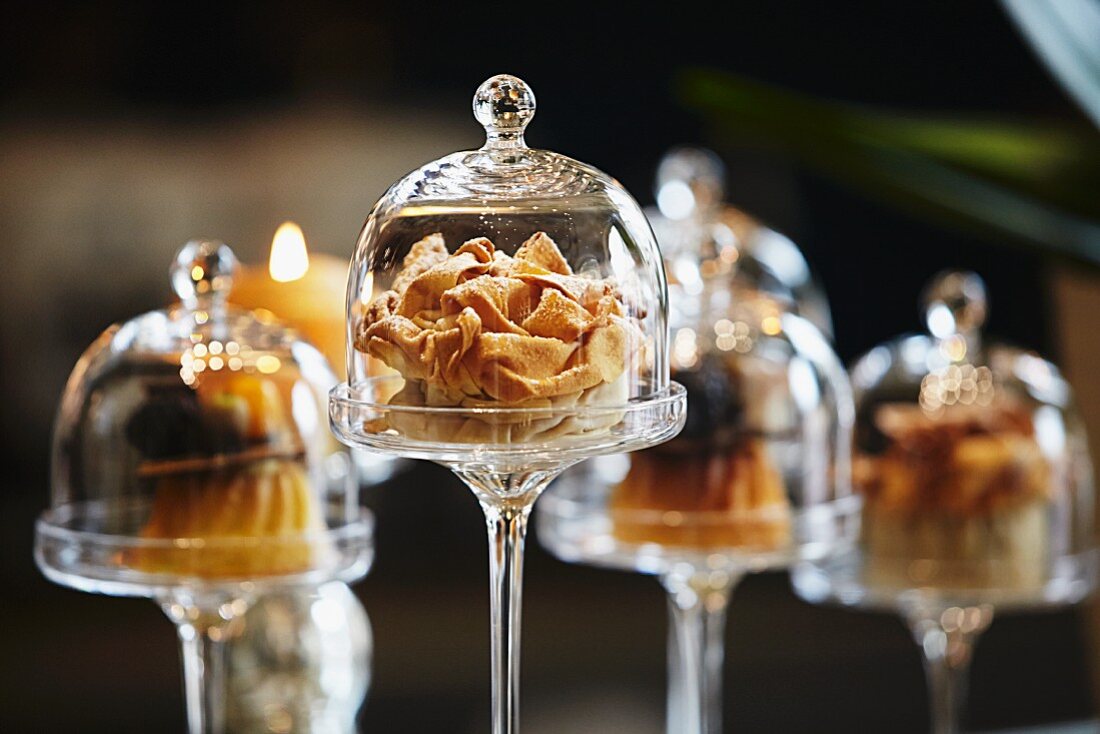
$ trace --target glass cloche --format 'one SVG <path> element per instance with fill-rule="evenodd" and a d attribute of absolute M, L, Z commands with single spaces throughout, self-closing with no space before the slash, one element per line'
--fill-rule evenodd
<path fill-rule="evenodd" d="M 475 94 L 472 112 L 487 134 L 481 149 L 453 154 L 419 168 L 393 185 L 373 208 L 360 235 L 351 270 L 348 295 L 348 399 L 378 400 L 392 407 L 369 426 L 425 442 L 521 444 L 545 443 L 567 437 L 607 440 L 607 428 L 621 423 L 619 413 L 602 409 L 668 394 L 666 288 L 661 259 L 650 227 L 635 200 L 609 175 L 563 155 L 527 147 L 523 132 L 535 114 L 535 98 L 529 87 L 516 77 L 502 75 L 486 81 Z M 434 412 L 430 420 L 414 415 L 421 408 L 505 408 L 552 411 L 533 423 L 530 412 L 496 416 L 491 420 Z M 559 410 L 591 409 L 588 414 L 565 421 Z M 346 416 L 335 417 L 338 433 L 344 429 Z"/>
<path fill-rule="evenodd" d="M 1034 353 L 988 340 L 982 330 L 988 311 L 984 284 L 973 272 L 947 271 L 936 276 L 925 290 L 922 310 L 928 333 L 905 335 L 874 348 L 856 362 L 851 372 L 856 409 L 853 457 L 853 485 L 863 498 L 860 547 L 849 554 L 801 565 L 794 574 L 795 587 L 804 598 L 895 611 L 906 617 L 923 655 L 930 689 L 932 729 L 938 733 L 957 732 L 965 694 L 965 676 L 975 640 L 998 613 L 1079 602 L 1096 587 L 1093 471 L 1070 387 L 1054 365 Z"/>
<path fill-rule="evenodd" d="M 798 246 L 786 236 L 772 229 L 734 206 L 725 203 L 725 168 L 720 158 L 709 150 L 687 146 L 679 146 L 670 150 L 660 161 L 655 180 L 656 205 L 645 212 L 653 227 L 665 259 L 670 285 L 678 285 L 690 296 L 699 297 L 705 288 L 730 280 L 739 286 L 763 291 L 782 303 L 785 308 L 806 318 L 828 338 L 832 339 L 832 317 L 824 291 Z M 691 308 L 695 300 L 687 300 L 682 307 Z M 681 307 L 673 299 L 672 308 Z"/>
<path fill-rule="evenodd" d="M 56 582 L 89 592 L 154 597 L 179 626 L 184 644 L 192 731 L 218 731 L 221 708 L 216 689 L 200 695 L 199 687 L 219 685 L 201 674 L 202 661 L 229 639 L 231 621 L 247 611 L 250 601 L 269 587 L 355 579 L 366 573 L 371 553 L 369 516 L 360 508 L 346 458 L 327 430 L 327 392 L 336 379 L 321 353 L 283 327 L 225 303 L 238 262 L 225 244 L 203 240 L 185 244 L 171 265 L 171 282 L 181 302 L 108 328 L 79 358 L 62 395 L 53 437 L 51 503 L 37 524 L 36 559 L 46 575 Z"/>
<path fill-rule="evenodd" d="M 535 114 L 535 95 L 521 79 L 503 74 L 484 81 L 473 98 L 473 113 L 487 135 L 480 149 L 456 153 L 422 166 L 395 183 L 372 208 L 360 236 L 350 271 L 348 294 L 348 382 L 332 392 L 330 419 L 337 436 L 349 445 L 442 463 L 452 469 L 474 492 L 488 518 L 492 568 L 493 732 L 515 732 L 518 727 L 518 619 L 521 559 L 527 516 L 538 495 L 559 472 L 587 457 L 644 448 L 672 437 L 681 427 L 684 414 L 683 389 L 669 381 L 666 283 L 661 258 L 651 229 L 636 201 L 609 175 L 558 153 L 528 148 L 523 133 Z"/>
<path fill-rule="evenodd" d="M 668 443 L 628 455 L 595 460 L 566 474 L 545 496 L 538 519 L 540 541 L 563 560 L 657 575 L 668 593 L 671 613 L 668 731 L 714 733 L 720 732 L 724 617 L 731 590 L 746 573 L 786 567 L 799 559 L 824 557 L 854 544 L 858 520 L 858 500 L 851 492 L 849 476 L 853 408 L 847 375 L 824 335 L 808 320 L 790 311 L 787 302 L 724 270 L 698 267 L 713 260 L 708 240 L 698 238 L 675 254 L 681 266 L 700 276 L 698 289 L 676 280 L 670 283 L 671 376 L 686 388 L 688 407 L 685 429 Z"/>
<path fill-rule="evenodd" d="M 1071 388 L 1054 365 L 1033 353 L 987 339 L 981 330 L 988 310 L 983 281 L 971 272 L 944 272 L 934 279 L 924 293 L 924 320 L 929 333 L 904 336 L 875 348 L 857 361 L 851 372 L 857 410 L 853 482 L 864 498 L 862 537 L 864 563 L 858 585 L 884 601 L 910 589 L 924 589 L 949 599 L 1030 603 L 1077 599 L 1088 586 L 1093 545 L 1094 495 L 1092 471 L 1082 424 L 1075 409 Z"/>

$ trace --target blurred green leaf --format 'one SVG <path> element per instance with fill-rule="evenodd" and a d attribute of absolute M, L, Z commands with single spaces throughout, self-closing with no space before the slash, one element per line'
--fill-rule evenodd
<path fill-rule="evenodd" d="M 965 228 L 998 240 L 1005 237 L 1100 266 L 1100 136 L 1093 129 L 1079 130 L 1067 126 L 1015 121 L 936 118 L 898 114 L 820 99 L 715 71 L 694 68 L 680 75 L 679 90 L 683 103 L 701 113 L 713 128 L 720 144 L 741 145 L 750 142 L 779 148 L 820 173 L 922 217 Z"/>

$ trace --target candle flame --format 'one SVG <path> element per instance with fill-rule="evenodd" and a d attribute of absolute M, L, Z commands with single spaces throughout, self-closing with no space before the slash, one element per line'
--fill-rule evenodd
<path fill-rule="evenodd" d="M 300 227 L 295 222 L 287 221 L 280 225 L 274 235 L 270 252 L 269 267 L 269 272 L 272 279 L 278 282 L 289 282 L 297 280 L 303 277 L 309 269 L 309 259 L 304 235 Z"/>

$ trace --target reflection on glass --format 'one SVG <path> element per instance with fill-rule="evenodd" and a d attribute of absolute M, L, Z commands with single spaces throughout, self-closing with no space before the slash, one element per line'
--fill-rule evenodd
<path fill-rule="evenodd" d="M 244 734 L 356 734 L 355 718 L 369 687 L 372 646 L 371 628 L 365 610 L 344 583 L 332 582 L 308 589 L 284 589 L 265 594 L 240 617 L 239 629 L 228 646 L 226 666 L 228 696 L 227 731 Z"/>
<path fill-rule="evenodd" d="M 709 150 L 683 146 L 672 149 L 662 158 L 656 175 L 655 190 L 657 207 L 646 211 L 666 261 L 670 284 L 681 288 L 686 295 L 697 298 L 703 294 L 705 281 L 721 277 L 769 294 L 788 310 L 803 316 L 820 329 L 827 338 L 832 336 L 831 314 L 823 290 L 814 277 L 803 254 L 791 240 L 724 202 L 725 170 L 721 160 Z M 693 309 L 698 302 L 694 299 L 672 304 L 673 308 Z"/>

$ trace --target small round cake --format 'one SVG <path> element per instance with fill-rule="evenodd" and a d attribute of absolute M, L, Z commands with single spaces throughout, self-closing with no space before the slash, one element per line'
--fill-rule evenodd
<path fill-rule="evenodd" d="M 747 361 L 735 355 L 706 354 L 691 369 L 678 369 L 673 375 L 688 391 L 688 415 L 686 427 L 674 441 L 631 456 L 629 473 L 613 491 L 609 503 L 615 537 L 630 543 L 647 543 L 703 549 L 731 548 L 769 552 L 786 548 L 791 540 L 791 507 L 783 476 L 768 446 L 769 434 L 781 433 L 787 418 L 770 408 L 785 391 L 785 381 L 759 368 L 746 375 Z"/>
<path fill-rule="evenodd" d="M 954 405 L 932 416 L 915 404 L 884 404 L 876 410 L 875 424 L 885 444 L 880 452 L 856 454 L 853 480 L 864 496 L 863 537 L 872 577 L 887 582 L 900 574 L 906 582 L 919 581 L 922 574 L 938 585 L 969 587 L 1036 587 L 1045 576 L 1050 545 L 1048 514 L 1051 497 L 1051 467 L 1041 452 L 1030 416 L 1019 406 Z"/>

